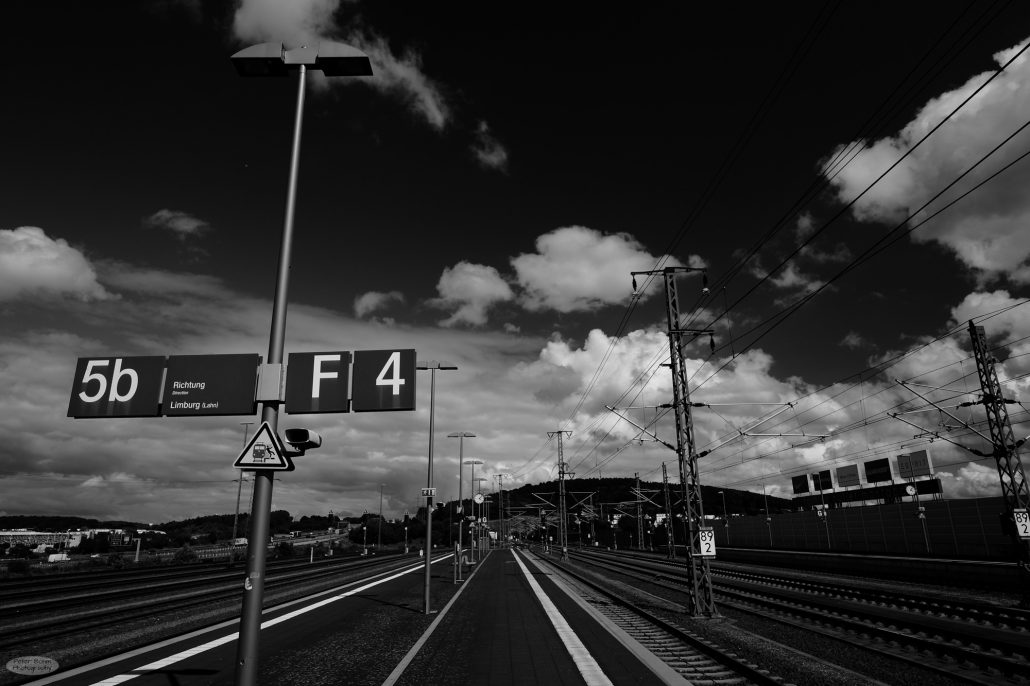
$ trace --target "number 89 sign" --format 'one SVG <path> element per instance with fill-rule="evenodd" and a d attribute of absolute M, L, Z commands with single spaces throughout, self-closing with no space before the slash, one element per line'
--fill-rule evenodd
<path fill-rule="evenodd" d="M 1017 531 L 1017 535 L 1022 539 L 1030 539 L 1030 515 L 1026 509 L 1014 509 L 1014 519 Z"/>
<path fill-rule="evenodd" d="M 415 384 L 416 350 L 386 350 L 354 351 L 352 387 L 352 408 L 354 412 L 372 411 L 415 410 Z"/>
<path fill-rule="evenodd" d="M 699 531 L 699 543 L 700 549 L 699 554 L 703 557 L 716 557 L 716 547 L 714 530 L 711 528 L 701 528 Z"/>

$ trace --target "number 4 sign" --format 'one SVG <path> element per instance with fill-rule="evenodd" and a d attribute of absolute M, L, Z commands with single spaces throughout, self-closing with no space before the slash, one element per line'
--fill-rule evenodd
<path fill-rule="evenodd" d="M 373 411 L 406 410 L 415 410 L 415 382 L 416 352 L 413 348 L 405 350 L 387 350 L 355 351 L 354 355 L 352 389 L 352 408 L 354 412 Z"/>

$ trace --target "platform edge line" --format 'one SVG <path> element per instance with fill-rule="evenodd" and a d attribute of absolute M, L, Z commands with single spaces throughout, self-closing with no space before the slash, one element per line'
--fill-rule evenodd
<path fill-rule="evenodd" d="M 628 650 L 658 678 L 667 686 L 690 686 L 691 682 L 684 677 L 633 638 L 624 630 L 612 622 L 572 590 L 570 586 L 563 580 L 552 573 L 549 579 L 574 602 L 579 606 Z M 535 555 L 526 554 L 527 560 L 543 573 L 547 573 Z"/>
<path fill-rule="evenodd" d="M 452 606 L 479 570 L 485 558 L 483 558 L 471 575 L 467 578 L 459 589 L 442 610 L 420 638 L 412 647 L 383 683 L 382 686 L 393 686 L 413 659 L 418 653 Z M 488 556 L 495 551 L 491 551 L 486 555 Z"/>

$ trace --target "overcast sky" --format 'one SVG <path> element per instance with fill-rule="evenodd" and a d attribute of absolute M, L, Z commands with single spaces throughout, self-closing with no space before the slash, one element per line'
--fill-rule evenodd
<path fill-rule="evenodd" d="M 577 477 L 634 475 L 656 480 L 675 455 L 605 409 L 670 402 L 664 297 L 657 281 L 633 298 L 629 272 L 676 264 L 707 268 L 712 293 L 702 298 L 697 274 L 678 279 L 683 326 L 716 330 L 689 347 L 692 401 L 724 405 L 693 410 L 699 450 L 718 448 L 701 460 L 701 483 L 788 496 L 791 476 L 928 447 L 948 498 L 997 494 L 996 467 L 942 440 L 930 441 L 884 411 L 926 406 L 895 378 L 952 389 L 919 391 L 952 406 L 974 398 L 977 382 L 964 322 L 983 317 L 1008 394 L 1026 399 L 1030 325 L 1030 163 L 1018 159 L 1029 150 L 1030 68 L 1027 3 L 799 3 L 724 9 L 642 4 L 605 13 L 595 4 L 525 7 L 480 4 L 158 0 L 147 2 L 8 3 L 0 148 L 0 513 L 81 515 L 157 522 L 234 510 L 236 459 L 249 417 L 84 420 L 66 417 L 77 357 L 241 353 L 266 354 L 284 204 L 297 79 L 239 78 L 228 57 L 252 42 L 342 40 L 369 54 L 375 77 L 310 78 L 301 157 L 286 352 L 415 348 L 419 356 L 460 366 L 436 377 L 436 482 L 444 499 L 457 493 L 457 443 L 446 434 L 466 430 L 465 458 L 483 460 L 476 476 L 506 473 L 506 487 L 555 478 L 556 446 L 547 431 L 569 430 L 564 453 Z M 273 505 L 296 515 L 377 511 L 381 483 L 389 517 L 418 507 L 429 441 L 429 377 L 420 372 L 415 412 L 284 416 L 279 425 L 316 428 L 326 441 L 274 485 Z M 907 419 L 981 451 L 985 444 L 946 416 L 924 411 Z M 1026 410 L 1010 405 L 1016 435 L 1026 435 Z M 807 295 L 815 296 L 784 320 L 769 318 Z M 653 427 L 665 441 L 676 440 L 670 416 Z M 863 255 L 885 237 L 898 239 L 867 261 Z M 651 422 L 655 409 L 633 409 L 634 422 Z M 966 408 L 959 419 L 976 423 L 983 414 Z M 876 374 L 863 371 L 911 351 Z"/>

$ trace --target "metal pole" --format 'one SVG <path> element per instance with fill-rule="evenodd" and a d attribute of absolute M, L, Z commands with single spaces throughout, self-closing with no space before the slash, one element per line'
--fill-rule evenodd
<path fill-rule="evenodd" d="M 470 529 L 470 557 L 472 564 L 476 564 L 476 545 L 477 541 L 475 539 L 478 522 L 476 518 L 476 504 L 473 495 L 470 493 L 470 507 L 472 518 L 472 526 Z M 471 474 L 470 491 L 474 490 L 475 484 L 475 468 L 477 461 L 472 459 L 471 464 Z"/>
<path fill-rule="evenodd" d="M 244 585 L 235 677 L 237 686 L 254 686 L 257 682 L 259 647 L 267 551 L 268 546 L 274 470 L 254 470 L 255 480 L 251 518 L 251 535 L 248 542 L 247 574 Z M 281 365 L 283 358 L 289 276 L 291 259 L 294 214 L 306 79 L 306 65 L 300 64 L 299 70 L 297 98 L 286 208 L 277 272 L 267 364 Z M 273 433 L 277 431 L 278 401 L 262 403 L 262 421 L 267 422 Z"/>
<path fill-rule="evenodd" d="M 235 542 L 237 537 L 239 513 L 243 479 L 243 472 L 238 473 L 238 490 L 234 517 L 232 538 L 231 543 L 231 550 L 234 550 Z M 244 427 L 243 447 L 246 448 L 249 426 L 255 422 L 240 422 Z M 229 563 L 232 563 L 232 553 L 230 553 Z"/>
<path fill-rule="evenodd" d="M 432 523 L 433 497 L 429 496 L 426 500 L 426 529 L 425 552 L 424 581 L 424 614 L 430 614 L 430 586 L 432 539 Z M 433 488 L 433 456 L 434 434 L 435 376 L 436 369 L 431 367 L 430 439 L 429 446 L 427 488 Z"/>
<path fill-rule="evenodd" d="M 463 538 L 462 531 L 464 524 L 463 499 L 462 490 L 463 450 L 463 439 L 464 437 L 463 432 L 459 437 L 459 475 L 458 473 L 459 489 L 458 508 L 463 516 L 459 519 L 457 548 L 455 556 L 456 574 L 454 584 L 458 581 L 462 581 L 462 564 L 461 559 L 463 544 Z"/>
<path fill-rule="evenodd" d="M 377 552 L 381 550 L 381 529 L 382 525 L 383 495 L 383 490 L 384 484 L 380 484 L 380 499 L 379 518 L 377 526 Z"/>

